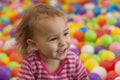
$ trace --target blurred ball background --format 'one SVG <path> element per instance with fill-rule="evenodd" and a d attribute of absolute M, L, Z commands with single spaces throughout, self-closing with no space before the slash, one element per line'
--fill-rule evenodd
<path fill-rule="evenodd" d="M 69 31 L 72 38 L 70 50 L 77 54 L 82 61 L 89 74 L 88 75 L 90 79 L 91 80 L 119 80 L 120 78 L 120 0 L 0 0 L 0 80 L 16 80 L 16 77 L 20 67 L 22 61 L 22 57 L 20 53 L 16 51 L 15 38 L 15 30 L 23 15 L 25 10 L 29 7 L 39 3 L 48 4 L 54 6 L 58 9 L 64 11 L 64 13 L 67 18 L 68 22 L 68 26 L 70 27 L 70 31 Z"/>

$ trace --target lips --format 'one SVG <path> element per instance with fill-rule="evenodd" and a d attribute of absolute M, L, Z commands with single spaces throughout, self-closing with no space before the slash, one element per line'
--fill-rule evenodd
<path fill-rule="evenodd" d="M 60 54 L 64 54 L 66 51 L 66 49 L 62 50 L 58 50 L 57 53 Z"/>

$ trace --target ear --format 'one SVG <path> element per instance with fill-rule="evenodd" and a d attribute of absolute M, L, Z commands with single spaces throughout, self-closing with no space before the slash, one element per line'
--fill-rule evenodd
<path fill-rule="evenodd" d="M 38 50 L 38 48 L 35 41 L 31 39 L 27 39 L 27 43 L 32 49 L 33 50 Z"/>

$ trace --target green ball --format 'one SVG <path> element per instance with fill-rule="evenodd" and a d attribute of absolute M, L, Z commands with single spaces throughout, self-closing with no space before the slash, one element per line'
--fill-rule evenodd
<path fill-rule="evenodd" d="M 96 46 L 97 45 L 93 42 L 86 42 L 87 45 L 91 45 L 94 49 Z"/>
<path fill-rule="evenodd" d="M 103 35 L 105 36 L 102 36 L 102 41 L 101 41 L 103 46 L 107 47 L 108 46 L 112 43 L 112 39 L 111 36 L 107 35 Z"/>
<path fill-rule="evenodd" d="M 114 36 L 113 37 L 113 42 L 120 42 L 120 35 L 116 35 Z"/>
<path fill-rule="evenodd" d="M 97 36 L 95 32 L 91 30 L 89 30 L 89 31 L 85 33 L 85 40 L 89 42 L 92 42 L 96 40 Z"/>
<path fill-rule="evenodd" d="M 114 18 L 109 18 L 108 20 L 107 18 L 107 22 L 109 25 L 113 25 L 118 21 Z"/>
<path fill-rule="evenodd" d="M 16 77 L 12 77 L 10 80 L 17 80 Z"/>
<path fill-rule="evenodd" d="M 94 54 L 90 57 L 94 59 L 99 63 L 101 62 L 101 58 L 96 54 Z"/>
<path fill-rule="evenodd" d="M 106 51 L 107 50 L 103 49 L 99 51 L 98 54 L 101 58 L 102 53 Z"/>
<path fill-rule="evenodd" d="M 0 53 L 0 61 L 7 57 L 8 56 L 4 53 Z"/>
<path fill-rule="evenodd" d="M 19 64 L 17 63 L 18 62 L 13 61 L 9 63 L 8 66 L 12 71 L 15 67 L 19 66 Z"/>

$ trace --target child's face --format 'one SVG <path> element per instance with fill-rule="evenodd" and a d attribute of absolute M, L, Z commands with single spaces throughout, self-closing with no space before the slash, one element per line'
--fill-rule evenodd
<path fill-rule="evenodd" d="M 46 19 L 42 21 L 39 22 L 44 24 L 40 25 L 37 25 L 35 34 L 34 39 L 32 42 L 33 43 L 35 48 L 40 51 L 40 54 L 42 58 L 53 59 L 61 60 L 65 58 L 68 50 L 70 46 L 70 40 L 69 29 L 64 18 L 60 17 L 54 17 L 56 18 L 52 18 Z"/>

